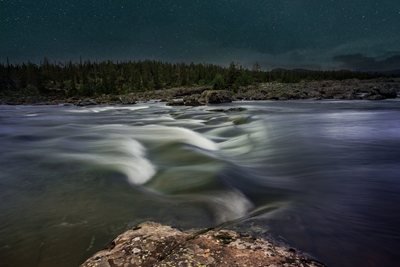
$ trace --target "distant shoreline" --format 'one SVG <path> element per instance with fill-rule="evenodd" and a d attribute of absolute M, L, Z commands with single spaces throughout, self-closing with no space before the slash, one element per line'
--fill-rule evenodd
<path fill-rule="evenodd" d="M 214 90 L 217 92 L 224 92 L 229 99 L 222 102 L 228 102 L 238 100 L 288 100 L 311 99 L 320 100 L 325 99 L 348 100 L 381 100 L 399 97 L 400 91 L 400 78 L 379 78 L 367 80 L 351 79 L 339 81 L 326 80 L 324 81 L 313 81 L 294 83 L 281 83 L 277 82 L 265 83 L 259 83 L 246 86 L 241 86 L 235 89 L 225 88 L 222 90 Z M 180 105 L 194 106 L 204 104 L 196 100 L 205 91 L 213 90 L 211 86 L 198 86 L 194 87 L 182 87 L 116 95 L 104 95 L 95 98 L 85 97 L 79 97 L 61 98 L 58 96 L 43 96 L 39 95 L 31 96 L 13 96 L 0 98 L 1 105 L 59 105 L 59 104 L 80 106 L 101 105 L 134 104 L 138 101 L 148 101 L 153 99 L 157 99 L 164 102 Z M 184 99 L 180 102 L 173 102 L 173 99 Z M 209 103 L 220 103 L 218 101 Z"/>

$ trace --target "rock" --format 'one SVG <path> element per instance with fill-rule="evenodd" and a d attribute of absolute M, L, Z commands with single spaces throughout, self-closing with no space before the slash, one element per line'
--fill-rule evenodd
<path fill-rule="evenodd" d="M 350 92 L 343 94 L 343 98 L 341 99 L 349 100 L 353 100 L 362 99 L 362 97 L 355 92 L 353 91 L 354 92 Z"/>
<path fill-rule="evenodd" d="M 217 112 L 222 112 L 226 113 L 233 112 L 240 112 L 245 111 L 248 109 L 241 107 L 234 107 L 236 108 L 222 109 L 209 109 L 206 111 Z"/>
<path fill-rule="evenodd" d="M 97 105 L 98 103 L 92 99 L 82 99 L 84 100 L 80 100 L 75 104 L 78 106 L 82 106 Z"/>
<path fill-rule="evenodd" d="M 370 95 L 371 94 L 366 94 L 364 97 L 364 99 L 369 100 L 382 100 L 386 99 L 386 97 L 380 94 L 376 94 Z"/>
<path fill-rule="evenodd" d="M 185 96 L 183 100 L 184 100 L 186 106 L 198 106 L 203 105 L 205 104 L 200 102 L 201 95 L 199 94 L 194 94 L 192 95 Z"/>
<path fill-rule="evenodd" d="M 221 112 L 226 113 L 229 111 L 226 109 L 209 109 L 206 111 L 215 112 Z"/>
<path fill-rule="evenodd" d="M 231 112 L 240 112 L 248 110 L 247 109 L 242 107 L 239 107 L 235 108 L 229 108 L 228 111 Z"/>
<path fill-rule="evenodd" d="M 387 89 L 379 89 L 375 88 L 373 89 L 372 89 L 367 93 L 364 95 L 364 99 L 369 100 L 383 100 L 387 98 L 385 95 L 387 95 L 391 98 L 393 98 L 390 91 Z M 395 95 L 396 98 L 397 96 L 397 95 L 394 91 Z M 383 92 L 383 93 L 381 92 L 382 90 Z"/>
<path fill-rule="evenodd" d="M 207 103 L 205 104 L 212 103 L 223 103 L 232 102 L 233 99 L 231 94 L 229 91 L 223 90 L 205 90 L 201 95 L 199 101 L 201 103 Z"/>
<path fill-rule="evenodd" d="M 136 100 L 135 100 L 134 96 L 130 95 L 122 95 L 120 96 L 121 102 L 122 104 L 127 105 L 136 104 Z"/>
<path fill-rule="evenodd" d="M 81 267 L 97 266 L 102 267 L 110 267 L 125 266 L 130 267 L 141 266 L 145 267 L 150 266 L 158 267 L 165 266 L 213 266 L 217 267 L 252 266 L 324 266 L 323 264 L 299 253 L 294 249 L 275 245 L 265 240 L 251 237 L 246 235 L 239 235 L 236 231 L 216 229 L 206 229 L 198 232 L 193 231 L 183 232 L 168 226 L 150 222 L 145 222 L 132 229 L 125 232 L 112 241 L 107 248 L 95 254 L 83 263 Z"/>
<path fill-rule="evenodd" d="M 75 97 L 70 97 L 72 98 L 68 98 L 66 101 L 66 103 L 74 103 L 80 100 L 79 98 Z"/>
<path fill-rule="evenodd" d="M 171 100 L 165 104 L 168 106 L 183 106 L 185 104 L 183 100 L 175 100 L 177 101 L 173 100 Z"/>
<path fill-rule="evenodd" d="M 397 93 L 395 90 L 388 88 L 390 89 L 386 88 L 383 88 L 385 89 L 380 89 L 380 95 L 382 95 L 386 98 L 397 98 Z"/>

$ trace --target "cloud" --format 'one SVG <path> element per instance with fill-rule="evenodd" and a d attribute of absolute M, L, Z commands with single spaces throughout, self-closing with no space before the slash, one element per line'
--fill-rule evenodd
<path fill-rule="evenodd" d="M 382 60 L 377 60 L 376 58 L 364 56 L 361 54 L 352 54 L 348 55 L 340 55 L 333 57 L 333 60 L 340 63 L 342 68 L 346 68 L 357 71 L 385 71 L 389 70 L 400 69 L 400 54 L 392 56 Z"/>
<path fill-rule="evenodd" d="M 251 62 L 258 61 L 264 69 L 283 68 L 299 68 L 328 70 L 337 69 L 348 69 L 362 71 L 383 71 L 396 69 L 400 69 L 400 52 L 398 48 L 398 40 L 395 36 L 384 40 L 367 38 L 353 40 L 340 44 L 334 44 L 323 48 L 313 47 L 302 49 L 296 49 L 290 50 L 280 53 L 265 53 L 249 49 L 247 50 L 241 50 L 236 53 L 238 60 L 252 66 Z"/>

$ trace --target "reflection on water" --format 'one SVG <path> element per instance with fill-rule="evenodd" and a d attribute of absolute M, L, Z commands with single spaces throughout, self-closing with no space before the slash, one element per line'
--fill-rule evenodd
<path fill-rule="evenodd" d="M 399 100 L 378 102 L 345 101 L 238 102 L 226 105 L 246 107 L 244 112 L 221 113 L 208 111 L 209 107 L 168 107 L 161 103 L 151 102 L 129 106 L 79 107 L 1 106 L 0 121 L 0 170 L 0 266 L 77 266 L 92 254 L 105 246 L 116 235 L 142 221 L 152 220 L 184 228 L 207 227 L 243 217 L 248 218 L 238 224 L 239 228 L 250 228 L 262 236 L 266 231 L 274 237 L 316 257 L 330 266 L 393 266 L 399 260 L 400 234 L 398 230 L 400 219 L 398 204 L 400 197 L 400 111 Z"/>

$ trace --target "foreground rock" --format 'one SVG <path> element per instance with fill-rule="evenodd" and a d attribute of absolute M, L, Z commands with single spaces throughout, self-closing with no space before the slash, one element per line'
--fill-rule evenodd
<path fill-rule="evenodd" d="M 141 266 L 217 266 L 228 267 L 237 266 L 325 266 L 314 260 L 297 253 L 294 249 L 276 246 L 264 240 L 250 237 L 248 235 L 242 236 L 236 232 L 228 230 L 205 230 L 198 232 L 182 232 L 176 229 L 156 223 L 147 222 L 141 224 L 132 230 L 129 230 L 122 234 L 112 241 L 108 248 L 99 252 L 94 255 L 81 265 L 81 267 L 89 267 L 93 266 L 104 267 L 113 267 L 122 266 L 126 267 Z"/>

